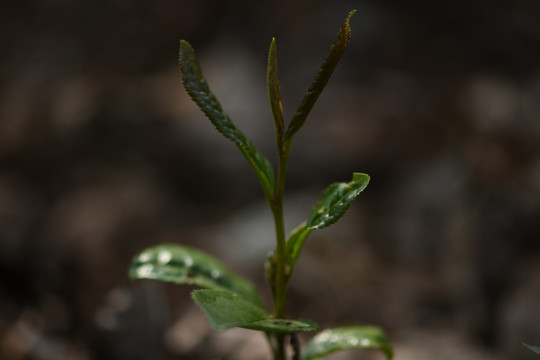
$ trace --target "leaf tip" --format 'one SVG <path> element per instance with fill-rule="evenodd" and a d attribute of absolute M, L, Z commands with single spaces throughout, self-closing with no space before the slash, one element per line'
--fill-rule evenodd
<path fill-rule="evenodd" d="M 272 37 L 269 53 L 269 63 L 272 62 L 277 62 L 276 55 L 277 50 L 276 41 L 275 37 Z"/>
<path fill-rule="evenodd" d="M 342 31 L 343 30 L 344 31 L 346 39 L 346 42 L 347 44 L 350 39 L 351 33 L 350 21 L 351 17 L 355 14 L 357 10 L 355 9 L 350 11 L 343 25 Z"/>
<path fill-rule="evenodd" d="M 183 65 L 185 65 L 184 61 L 187 61 L 187 57 L 189 57 L 189 54 L 194 52 L 193 48 L 192 47 L 189 42 L 181 38 L 180 43 L 178 59 L 178 64 L 180 67 L 183 70 Z M 185 73 L 182 71 L 182 75 L 183 74 Z"/>
<path fill-rule="evenodd" d="M 353 181 L 355 182 L 363 180 L 367 183 L 369 183 L 370 179 L 370 177 L 369 175 L 364 173 L 354 172 L 353 175 Z"/>
<path fill-rule="evenodd" d="M 183 39 L 181 39 L 180 42 L 180 49 L 183 49 L 187 47 L 188 48 L 192 48 L 190 44 L 187 40 Z"/>
<path fill-rule="evenodd" d="M 348 34 L 349 32 L 349 35 L 351 31 L 350 24 L 350 20 L 352 17 L 357 11 L 358 10 L 354 9 L 349 12 L 349 13 L 344 24 L 345 27 Z"/>

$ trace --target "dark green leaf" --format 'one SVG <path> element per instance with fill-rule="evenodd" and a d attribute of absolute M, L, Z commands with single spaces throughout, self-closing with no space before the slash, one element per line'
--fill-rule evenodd
<path fill-rule="evenodd" d="M 213 327 L 217 329 L 225 329 L 233 327 L 246 327 L 250 324 L 268 319 L 270 316 L 265 310 L 255 305 L 241 296 L 228 291 L 214 290 L 196 290 L 192 292 L 192 298 L 203 311 L 208 320 Z"/>
<path fill-rule="evenodd" d="M 314 207 L 307 221 L 307 229 L 320 229 L 331 225 L 340 219 L 345 213 L 359 194 L 365 189 L 369 182 L 370 178 L 367 174 L 359 173 L 353 173 L 353 178 L 351 182 L 347 183 L 337 183 L 330 186 L 324 191 L 322 198 Z"/>
<path fill-rule="evenodd" d="M 227 329 L 233 327 L 239 327 L 258 331 L 286 333 L 317 331 L 318 325 L 310 320 L 273 319 L 266 311 L 250 302 L 240 296 L 227 291 L 213 290 L 196 290 L 192 292 L 192 297 L 196 303 L 203 311 L 208 320 L 213 327 L 217 329 Z"/>
<path fill-rule="evenodd" d="M 275 38 L 273 38 L 270 47 L 268 59 L 267 77 L 268 93 L 276 131 L 276 136 L 279 140 L 283 136 L 284 130 L 283 107 L 278 76 L 277 57 L 277 52 Z"/>
<path fill-rule="evenodd" d="M 535 353 L 540 355 L 540 347 L 529 345 L 520 341 L 519 343 L 526 348 L 530 350 Z"/>
<path fill-rule="evenodd" d="M 261 183 L 266 194 L 268 196 L 272 193 L 275 181 L 274 172 L 271 164 L 262 154 L 258 152 L 254 146 L 234 124 L 222 108 L 216 97 L 210 90 L 201 70 L 194 51 L 190 44 L 183 39 L 180 44 L 179 61 L 184 86 L 187 92 L 220 133 L 235 143 L 247 160 Z"/>
<path fill-rule="evenodd" d="M 377 349 L 384 353 L 388 359 L 392 359 L 393 355 L 393 351 L 387 340 L 386 336 L 380 328 L 369 326 L 352 326 L 350 327 L 345 327 L 329 329 L 325 330 L 314 337 L 306 346 L 302 355 L 302 360 L 309 360 L 322 357 L 337 351 L 356 348 L 361 349 Z"/>
<path fill-rule="evenodd" d="M 275 319 L 267 319 L 265 320 L 259 321 L 249 324 L 245 327 L 254 330 L 269 332 L 289 333 L 298 332 L 306 332 L 317 331 L 319 327 L 316 323 L 310 320 L 297 320 Z"/>
<path fill-rule="evenodd" d="M 227 268 L 218 260 L 208 254 L 194 248 L 172 244 L 163 244 L 146 249 L 132 259 L 129 271 L 130 279 L 151 279 L 180 284 L 191 284 L 211 289 L 231 291 L 240 295 L 257 305 L 262 303 L 254 285 L 246 279 L 236 274 L 231 270 Z"/>
<path fill-rule="evenodd" d="M 317 74 L 290 123 L 285 134 L 284 141 L 290 142 L 293 136 L 304 124 L 308 115 L 316 101 L 321 94 L 339 61 L 350 39 L 351 31 L 349 21 L 356 10 L 352 10 L 349 14 L 335 37 L 327 54 Z"/>

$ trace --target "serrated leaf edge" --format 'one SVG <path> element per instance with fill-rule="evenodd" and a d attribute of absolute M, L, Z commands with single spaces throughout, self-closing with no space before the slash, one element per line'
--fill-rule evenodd
<path fill-rule="evenodd" d="M 307 223 L 307 229 L 315 230 L 316 229 L 321 229 L 332 225 L 341 219 L 348 210 L 353 203 L 356 198 L 365 190 L 370 181 L 370 176 L 364 173 L 354 172 L 353 176 L 351 181 L 347 183 L 343 182 L 337 182 L 332 184 L 325 189 L 321 198 L 313 208 L 308 218 Z M 324 222 L 325 223 L 310 224 L 311 220 L 318 212 L 319 214 L 327 212 L 336 207 L 335 205 L 339 204 L 343 205 L 341 201 L 334 204 L 325 209 L 323 208 L 319 208 L 319 206 L 328 195 L 330 193 L 333 191 L 338 190 L 339 187 L 348 187 L 353 186 L 354 182 L 363 181 L 365 178 L 365 182 L 363 182 L 361 187 L 355 190 L 357 193 L 354 197 L 352 201 L 344 208 L 342 214 L 338 217 L 334 217 L 332 221 Z M 358 178 L 362 177 L 362 179 Z"/>
<path fill-rule="evenodd" d="M 236 144 L 252 168 L 260 182 L 266 195 L 270 196 L 274 188 L 275 178 L 273 168 L 269 160 L 257 150 L 251 141 L 236 127 L 215 96 L 211 91 L 205 78 L 204 77 L 193 48 L 187 40 L 180 40 L 179 65 L 182 75 L 182 80 L 185 88 L 191 98 L 198 106 L 221 134 Z M 211 109 L 206 107 L 200 99 L 205 98 L 211 105 Z M 226 121 L 219 121 L 220 118 Z"/>
<path fill-rule="evenodd" d="M 284 143 L 290 143 L 294 135 L 304 124 L 310 112 L 318 98 L 326 86 L 343 53 L 349 42 L 351 37 L 350 19 L 357 10 L 352 10 L 348 15 L 331 44 L 330 48 L 327 53 L 321 65 L 321 66 L 296 112 L 293 116 L 285 133 L 284 138 Z"/>

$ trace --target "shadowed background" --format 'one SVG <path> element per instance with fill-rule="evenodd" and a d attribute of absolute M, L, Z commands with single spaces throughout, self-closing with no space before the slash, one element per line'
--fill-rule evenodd
<path fill-rule="evenodd" d="M 197 359 L 221 356 L 240 359 L 258 359 L 267 349 L 259 337 L 241 329 L 218 333 L 210 330 L 189 297 L 190 288 L 126 279 L 130 258 L 145 247 L 166 241 L 198 246 L 222 258 L 225 263 L 254 281 L 269 300 L 261 266 L 273 245 L 271 217 L 255 177 L 234 145 L 220 136 L 184 92 L 176 64 L 179 39 L 186 39 L 194 46 L 210 86 L 235 123 L 270 159 L 274 160 L 273 125 L 266 95 L 266 59 L 271 37 L 277 37 L 279 69 L 286 117 L 291 117 L 309 85 L 335 33 L 351 8 L 359 10 L 351 20 L 352 38 L 340 64 L 292 147 L 286 207 L 288 230 L 304 219 L 328 183 L 350 180 L 353 170 L 371 174 L 372 182 L 338 225 L 311 234 L 290 285 L 289 315 L 316 320 L 322 327 L 360 323 L 378 323 L 386 329 L 396 350 L 396 359 L 532 359 L 536 356 L 517 345 L 518 340 L 540 345 L 540 3 L 536 1 L 458 1 L 443 3 L 424 1 L 217 1 L 90 1 L 36 0 L 3 4 L 0 14 L 0 340 L 0 359 Z M 332 358 L 383 359 L 379 353 L 352 351 Z"/>

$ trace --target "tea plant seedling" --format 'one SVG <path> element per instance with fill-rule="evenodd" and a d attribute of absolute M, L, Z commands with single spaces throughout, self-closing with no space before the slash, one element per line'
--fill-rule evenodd
<path fill-rule="evenodd" d="M 272 39 L 268 56 L 267 79 L 269 100 L 274 122 L 278 160 L 277 175 L 268 160 L 234 124 L 210 89 L 202 73 L 194 51 L 190 44 L 184 40 L 180 41 L 179 61 L 184 87 L 193 100 L 222 135 L 234 142 L 248 162 L 262 186 L 265 197 L 273 216 L 276 235 L 276 248 L 265 264 L 266 277 L 273 295 L 273 314 L 264 309 L 263 302 L 254 285 L 247 279 L 234 273 L 211 255 L 191 247 L 174 244 L 162 244 L 146 249 L 133 258 L 129 271 L 130 279 L 151 279 L 175 283 L 196 285 L 204 288 L 192 291 L 192 298 L 201 309 L 211 325 L 216 329 L 239 327 L 263 332 L 267 338 L 274 360 L 287 360 L 286 339 L 290 339 L 293 359 L 312 360 L 340 350 L 359 348 L 379 349 L 389 360 L 394 354 L 383 331 L 376 326 L 352 326 L 327 329 L 314 336 L 301 351 L 296 333 L 318 331 L 318 325 L 312 320 L 286 319 L 286 300 L 287 286 L 306 239 L 312 231 L 330 226 L 342 217 L 356 198 L 366 187 L 370 179 L 368 175 L 354 172 L 349 183 L 336 183 L 328 187 L 305 221 L 301 224 L 286 238 L 284 227 L 283 202 L 288 163 L 293 138 L 303 126 L 310 111 L 324 88 L 341 57 L 349 41 L 351 33 L 349 21 L 355 11 L 351 11 L 335 37 L 325 58 L 308 91 L 290 122 L 285 124 L 277 70 L 277 53 L 276 40 Z"/>

